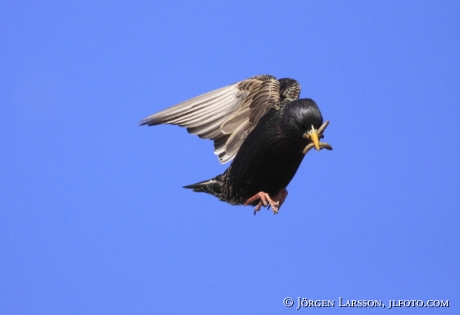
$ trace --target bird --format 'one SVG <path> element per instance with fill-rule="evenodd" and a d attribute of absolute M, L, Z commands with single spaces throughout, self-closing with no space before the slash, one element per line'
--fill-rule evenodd
<path fill-rule="evenodd" d="M 271 208 L 274 214 L 278 213 L 288 194 L 286 188 L 294 176 L 307 152 L 314 148 L 318 151 L 323 149 L 332 150 L 332 146 L 321 140 L 330 121 L 324 121 L 316 102 L 309 98 L 299 99 L 301 86 L 296 80 L 288 78 L 277 79 L 271 75 L 258 75 L 187 100 L 141 120 L 140 125 L 154 126 L 161 124 L 170 124 L 185 127 L 189 133 L 204 139 L 214 140 L 214 151 L 221 164 L 233 161 L 223 174 L 218 175 L 211 179 L 185 186 L 195 192 L 202 192 L 210 194 L 232 205 L 249 205 L 254 207 L 254 215 L 263 207 Z"/>

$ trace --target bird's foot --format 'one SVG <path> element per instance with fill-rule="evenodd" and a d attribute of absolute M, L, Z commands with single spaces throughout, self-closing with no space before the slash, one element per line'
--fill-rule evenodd
<path fill-rule="evenodd" d="M 278 210 L 282 205 L 287 197 L 288 193 L 289 192 L 285 189 L 282 189 L 274 196 L 273 200 L 274 200 L 280 203 L 279 204 Z M 277 212 L 273 214 L 275 214 L 279 211 L 275 211 Z"/>
<path fill-rule="evenodd" d="M 259 203 L 255 206 L 254 210 L 254 214 L 255 216 L 256 212 L 260 210 L 262 206 L 268 206 L 272 208 L 274 214 L 277 214 L 281 206 L 284 202 L 286 198 L 288 193 L 285 189 L 281 189 L 272 199 L 268 193 L 262 192 L 260 192 L 249 198 L 243 205 L 247 205 L 255 201 L 260 199 Z"/>
<path fill-rule="evenodd" d="M 260 202 L 255 206 L 254 210 L 254 214 L 261 209 L 262 206 L 266 206 L 270 205 L 276 215 L 279 209 L 279 202 L 274 200 L 270 197 L 268 193 L 263 192 L 259 192 L 253 196 L 248 199 L 243 205 L 247 205 L 255 201 L 260 199 Z"/>
<path fill-rule="evenodd" d="M 312 124 L 312 129 L 304 134 L 303 137 L 307 139 L 310 139 L 312 142 L 307 145 L 303 150 L 303 154 L 306 154 L 311 148 L 315 147 L 318 151 L 322 149 L 332 150 L 332 146 L 325 142 L 320 142 L 319 139 L 321 139 L 325 136 L 323 134 L 325 130 L 329 123 L 329 121 L 327 121 L 323 123 L 323 124 L 320 128 L 316 130 Z"/>

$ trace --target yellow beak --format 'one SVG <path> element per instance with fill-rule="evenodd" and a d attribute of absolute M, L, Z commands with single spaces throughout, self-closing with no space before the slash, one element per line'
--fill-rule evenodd
<path fill-rule="evenodd" d="M 315 129 L 313 125 L 312 124 L 311 128 L 312 129 L 304 134 L 304 138 L 310 139 L 312 142 L 316 150 L 320 151 L 321 150 L 321 146 L 320 146 L 318 130 Z"/>
<path fill-rule="evenodd" d="M 310 138 L 312 141 L 314 145 L 316 150 L 319 151 L 320 151 L 321 148 L 320 147 L 318 134 L 316 130 L 312 130 L 310 134 Z"/>
<path fill-rule="evenodd" d="M 322 149 L 332 150 L 332 148 L 328 143 L 319 141 L 320 137 L 322 138 L 323 133 L 329 123 L 329 121 L 327 121 L 323 123 L 323 124 L 317 131 L 312 124 L 311 128 L 312 129 L 304 133 L 303 137 L 306 139 L 310 139 L 311 141 L 304 149 L 302 152 L 305 154 L 314 147 L 318 152 Z"/>

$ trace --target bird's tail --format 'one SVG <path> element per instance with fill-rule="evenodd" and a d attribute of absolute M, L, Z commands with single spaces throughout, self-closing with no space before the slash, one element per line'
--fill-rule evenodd
<path fill-rule="evenodd" d="M 222 194 L 223 180 L 223 175 L 219 175 L 215 177 L 215 178 L 197 183 L 185 186 L 182 188 L 192 189 L 196 192 L 203 192 L 211 194 L 218 197 Z"/>

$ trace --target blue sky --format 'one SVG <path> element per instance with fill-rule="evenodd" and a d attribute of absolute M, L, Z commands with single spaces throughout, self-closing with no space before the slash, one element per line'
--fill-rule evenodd
<path fill-rule="evenodd" d="M 460 1 L 235 1 L 229 2 L 207 1 L 5 1 L 0 4 L 0 158 L 0 309 L 2 314 L 284 314 L 300 312 L 343 314 L 386 312 L 417 314 L 427 313 L 425 308 L 380 309 L 326 308 L 304 309 L 286 308 L 282 302 L 285 297 L 315 299 L 376 299 L 388 304 L 388 299 L 449 300 L 451 307 L 432 310 L 437 314 L 459 314 L 459 233 L 460 173 L 459 169 L 460 29 Z M 289 196 L 277 216 L 263 209 L 254 217 L 251 208 L 230 206 L 208 195 L 193 193 L 180 187 L 210 178 L 226 170 L 213 154 L 213 143 L 190 135 L 177 126 L 137 127 L 142 118 L 189 98 L 258 74 L 296 78 L 302 86 L 301 96 L 315 99 L 330 124 L 324 138 L 335 150 L 309 153 L 288 188 Z"/>

